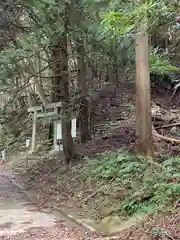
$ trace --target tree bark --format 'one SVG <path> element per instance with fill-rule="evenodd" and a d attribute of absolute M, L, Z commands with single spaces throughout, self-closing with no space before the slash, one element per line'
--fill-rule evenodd
<path fill-rule="evenodd" d="M 35 100 L 34 100 L 30 91 L 28 89 L 27 91 L 27 96 L 28 106 L 31 107 L 35 106 L 36 104 Z"/>
<path fill-rule="evenodd" d="M 88 92 L 88 83 L 86 79 L 86 64 L 84 59 L 84 55 L 85 51 L 84 50 L 83 41 L 80 39 L 77 40 L 77 44 L 78 64 L 78 83 L 80 91 L 80 98 L 79 105 L 80 103 L 79 110 L 79 115 L 78 117 L 79 121 L 80 135 L 81 143 L 85 143 L 86 142 L 90 139 L 89 128 L 89 102 L 87 98 Z"/>
<path fill-rule="evenodd" d="M 39 75 L 39 81 L 36 81 L 35 83 L 36 89 L 43 104 L 45 107 L 48 103 L 48 100 L 45 93 L 42 81 L 41 72 L 42 67 L 41 60 L 41 54 L 39 50 L 38 53 L 38 71 L 40 72 Z"/>
<path fill-rule="evenodd" d="M 153 145 L 152 130 L 151 108 L 150 93 L 150 78 L 148 62 L 148 36 L 144 29 L 144 25 L 142 23 L 139 30 L 139 31 L 136 36 L 136 141 L 135 148 L 137 152 L 145 156 L 153 157 L 154 153 Z"/>
<path fill-rule="evenodd" d="M 62 137 L 63 149 L 65 156 L 65 164 L 68 166 L 71 160 L 76 157 L 75 145 L 73 139 L 71 135 L 71 118 L 70 101 L 69 86 L 68 65 L 68 54 L 67 45 L 68 23 L 68 10 L 69 6 L 67 4 L 66 8 L 64 20 L 64 31 L 59 41 L 55 44 L 53 44 L 52 53 L 53 62 L 54 68 L 54 87 L 53 85 L 54 91 L 54 95 L 53 97 L 55 101 L 61 101 L 62 103 L 61 115 L 62 117 Z"/>

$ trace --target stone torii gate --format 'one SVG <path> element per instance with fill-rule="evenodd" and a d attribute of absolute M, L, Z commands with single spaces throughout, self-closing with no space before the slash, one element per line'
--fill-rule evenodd
<path fill-rule="evenodd" d="M 49 118 L 53 120 L 53 146 L 54 150 L 63 150 L 62 145 L 61 146 L 57 145 L 57 140 L 63 139 L 62 138 L 62 134 L 61 117 L 59 113 L 58 115 L 58 109 L 62 106 L 61 102 L 56 102 L 58 103 L 53 103 L 47 104 L 45 108 L 41 105 L 28 108 L 28 112 L 32 115 L 33 119 L 32 135 L 31 148 L 31 152 L 34 152 L 36 149 L 36 131 L 37 119 L 40 118 Z M 76 137 L 76 118 L 72 119 L 71 130 L 71 134 L 73 138 Z"/>

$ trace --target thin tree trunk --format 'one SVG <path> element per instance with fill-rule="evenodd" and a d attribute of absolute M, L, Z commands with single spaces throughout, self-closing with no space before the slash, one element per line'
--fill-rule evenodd
<path fill-rule="evenodd" d="M 27 92 L 27 98 L 29 107 L 32 107 L 36 105 L 36 103 L 32 96 L 30 91 L 28 89 Z"/>
<path fill-rule="evenodd" d="M 36 89 L 43 104 L 45 107 L 48 103 L 48 101 L 45 94 L 43 86 L 41 80 L 39 80 L 36 84 Z"/>
<path fill-rule="evenodd" d="M 151 158 L 154 154 L 153 146 L 152 129 L 151 109 L 150 92 L 150 78 L 148 62 L 148 36 L 144 30 L 144 26 L 142 24 L 139 30 L 141 31 L 136 35 L 136 141 L 135 148 L 137 152 L 145 156 L 150 156 Z"/>
<path fill-rule="evenodd" d="M 118 67 L 117 62 L 118 64 L 117 53 L 117 40 L 115 39 L 111 44 L 111 52 L 110 50 L 111 54 L 110 58 L 111 60 L 111 66 L 110 81 L 115 87 L 118 81 Z"/>
<path fill-rule="evenodd" d="M 78 39 L 77 51 L 78 57 L 78 83 L 80 90 L 80 98 L 79 115 L 78 120 L 79 118 L 80 135 L 81 143 L 85 143 L 86 142 L 90 139 L 89 128 L 89 102 L 86 96 L 88 95 L 88 83 L 86 79 L 86 64 L 84 59 L 84 55 L 85 51 L 84 50 L 83 41 L 80 39 Z"/>
<path fill-rule="evenodd" d="M 39 75 L 39 81 L 36 81 L 35 86 L 36 84 L 36 89 L 43 104 L 45 107 L 48 103 L 48 102 L 44 89 L 42 82 L 41 72 L 41 68 L 42 68 L 40 51 L 38 51 L 38 71 L 40 72 Z"/>

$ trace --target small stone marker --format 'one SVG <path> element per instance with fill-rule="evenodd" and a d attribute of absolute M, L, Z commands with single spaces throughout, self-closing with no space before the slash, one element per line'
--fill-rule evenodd
<path fill-rule="evenodd" d="M 29 148 L 30 146 L 30 139 L 28 137 L 26 140 L 26 148 Z"/>
<path fill-rule="evenodd" d="M 5 160 L 5 150 L 2 150 L 1 152 L 2 160 Z"/>

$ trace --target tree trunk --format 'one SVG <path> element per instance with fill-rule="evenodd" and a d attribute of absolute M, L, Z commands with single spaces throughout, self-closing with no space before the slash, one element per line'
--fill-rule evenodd
<path fill-rule="evenodd" d="M 27 96 L 28 106 L 31 107 L 35 106 L 36 104 L 35 100 L 33 98 L 31 93 L 29 89 L 27 91 Z"/>
<path fill-rule="evenodd" d="M 148 61 L 148 36 L 144 30 L 144 26 L 142 25 L 141 25 L 139 33 L 137 33 L 136 38 L 136 141 L 135 148 L 137 152 L 145 156 L 153 157 L 154 153 L 153 147 L 152 128 L 151 110 L 150 91 L 150 79 Z"/>
<path fill-rule="evenodd" d="M 117 50 L 117 41 L 116 37 L 112 43 L 111 42 L 110 55 L 111 64 L 110 69 L 111 67 L 110 72 L 110 81 L 115 87 L 118 82 L 118 65 Z"/>
<path fill-rule="evenodd" d="M 41 58 L 40 59 L 41 55 L 40 51 L 36 54 L 38 54 L 38 68 L 39 74 L 39 78 L 38 82 L 37 80 L 34 81 L 36 81 L 35 83 L 36 89 L 42 102 L 44 106 L 45 107 L 48 103 L 48 102 L 44 89 L 42 81 L 41 72 L 42 67 Z"/>
<path fill-rule="evenodd" d="M 69 86 L 68 65 L 68 54 L 67 45 L 68 23 L 68 7 L 67 5 L 66 9 L 64 21 L 64 31 L 62 34 L 61 38 L 57 43 L 53 45 L 52 51 L 52 55 L 54 64 L 54 76 L 55 74 L 54 83 L 54 95 L 53 97 L 55 101 L 61 101 L 62 103 L 62 107 L 61 111 L 62 117 L 62 137 L 63 149 L 65 156 L 65 164 L 68 166 L 71 160 L 76 157 L 75 145 L 73 139 L 71 135 L 71 123 L 70 102 Z"/>
<path fill-rule="evenodd" d="M 84 60 L 84 50 L 83 41 L 80 39 L 78 39 L 77 43 L 78 65 L 78 83 L 80 91 L 80 100 L 79 105 L 80 103 L 79 110 L 79 115 L 78 117 L 79 121 L 80 135 L 81 143 L 85 143 L 86 142 L 90 139 L 89 128 L 89 102 L 86 96 L 88 95 L 88 83 L 86 79 L 86 64 Z"/>

